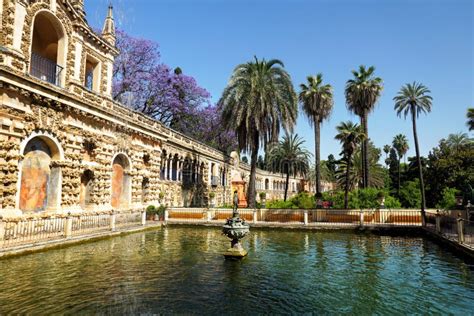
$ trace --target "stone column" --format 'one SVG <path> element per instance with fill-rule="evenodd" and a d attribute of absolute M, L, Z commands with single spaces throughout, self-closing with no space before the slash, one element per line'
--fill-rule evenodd
<path fill-rule="evenodd" d="M 5 222 L 3 220 L 3 216 L 0 215 L 0 243 L 4 241 L 5 231 Z"/>
<path fill-rule="evenodd" d="M 255 209 L 253 209 L 253 219 L 252 217 L 253 221 L 254 224 L 257 223 L 257 210 Z"/>
<path fill-rule="evenodd" d="M 165 208 L 164 215 L 164 221 L 167 222 L 169 218 L 169 211 L 166 209 Z"/>
<path fill-rule="evenodd" d="M 65 236 L 66 238 L 70 238 L 72 235 L 72 218 L 71 213 L 68 213 L 68 215 L 65 222 L 65 226 L 64 230 L 65 232 Z"/>
<path fill-rule="evenodd" d="M 436 217 L 435 216 L 436 224 L 436 231 L 437 233 L 441 233 L 441 215 L 439 214 L 439 210 L 437 210 Z"/>
<path fill-rule="evenodd" d="M 461 218 L 461 213 L 459 213 L 458 216 L 457 223 L 458 237 L 458 241 L 460 244 L 464 243 L 464 220 L 465 219 Z"/>
<path fill-rule="evenodd" d="M 145 226 L 146 224 L 146 212 L 144 208 L 141 213 L 141 222 L 142 226 Z"/>
<path fill-rule="evenodd" d="M 304 224 L 305 226 L 308 225 L 308 210 L 305 209 L 304 212 Z"/>
<path fill-rule="evenodd" d="M 364 226 L 364 211 L 362 210 L 360 210 L 360 226 Z"/>
<path fill-rule="evenodd" d="M 116 215 L 113 209 L 110 215 L 110 229 L 112 232 L 115 231 L 116 227 Z"/>

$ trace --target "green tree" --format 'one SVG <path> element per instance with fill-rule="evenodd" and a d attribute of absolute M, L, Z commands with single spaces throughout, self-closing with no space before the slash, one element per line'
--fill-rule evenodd
<path fill-rule="evenodd" d="M 262 170 L 265 170 L 265 163 L 263 158 L 260 154 L 258 157 L 257 163 L 257 167 Z"/>
<path fill-rule="evenodd" d="M 422 204 L 422 196 L 419 183 L 419 179 L 415 179 L 414 181 L 408 181 L 403 184 L 400 191 L 399 199 L 403 207 L 408 208 L 420 208 Z"/>
<path fill-rule="evenodd" d="M 385 185 L 385 178 L 386 172 L 383 167 L 379 164 L 379 160 L 381 156 L 381 150 L 374 146 L 373 142 L 369 141 L 368 154 L 369 152 L 369 177 L 368 182 L 369 186 L 377 188 L 383 188 Z M 358 150 L 353 154 L 352 159 L 350 175 L 350 188 L 361 187 L 363 182 L 362 155 L 362 150 Z M 343 159 L 339 163 L 338 173 L 339 175 L 338 180 L 338 184 L 340 187 L 344 187 L 345 175 L 346 173 L 347 161 Z"/>
<path fill-rule="evenodd" d="M 222 113 L 223 124 L 227 129 L 235 131 L 241 151 L 250 153 L 250 178 L 247 192 L 249 207 L 255 207 L 256 194 L 255 183 L 258 152 L 262 144 L 266 146 L 267 142 L 277 142 L 281 126 L 288 131 L 292 130 L 297 117 L 297 97 L 289 74 L 284 70 L 284 66 L 281 61 L 274 59 L 268 61 L 264 60 L 258 60 L 255 56 L 255 60 L 239 65 L 235 68 L 219 102 L 219 106 L 223 108 Z"/>
<path fill-rule="evenodd" d="M 423 173 L 421 165 L 421 158 L 419 148 L 416 121 L 417 117 L 422 113 L 429 113 L 431 110 L 432 102 L 432 98 L 430 95 L 430 90 L 421 83 L 414 82 L 411 84 L 407 84 L 401 88 L 398 94 L 394 98 L 395 104 L 394 108 L 396 111 L 398 116 L 404 115 L 405 118 L 411 114 L 414 140 L 419 172 L 419 180 L 421 195 L 421 210 L 424 223 L 426 223 L 425 212 L 426 205 L 425 198 L 425 191 L 423 177 Z"/>
<path fill-rule="evenodd" d="M 432 208 L 435 204 L 443 199 L 443 191 L 447 188 L 454 188 L 465 194 L 465 202 L 471 198 L 470 187 L 474 186 L 474 144 L 471 142 L 467 142 L 455 148 L 449 143 L 448 139 L 442 139 L 437 146 L 431 150 L 426 161 L 426 176 L 427 198 Z"/>
<path fill-rule="evenodd" d="M 273 172 L 278 172 L 286 175 L 284 201 L 287 201 L 287 196 L 290 176 L 306 176 L 309 171 L 309 162 L 310 154 L 303 146 L 305 141 L 296 134 L 294 135 L 285 135 L 280 142 L 269 149 L 268 154 L 268 163 L 269 161 L 268 169 Z"/>
<path fill-rule="evenodd" d="M 368 115 L 374 108 L 376 103 L 380 96 L 383 89 L 382 79 L 378 77 L 373 77 L 375 69 L 373 66 L 367 68 L 361 64 L 358 71 L 353 70 L 352 73 L 354 78 L 347 81 L 345 91 L 346 102 L 348 109 L 360 117 L 360 121 L 366 138 L 363 142 L 362 147 L 363 171 L 364 169 L 363 186 L 364 188 L 368 187 L 369 172 L 368 143 Z"/>
<path fill-rule="evenodd" d="M 310 125 L 314 125 L 315 139 L 315 155 L 316 193 L 320 195 L 321 189 L 321 183 L 320 144 L 320 128 L 323 121 L 329 118 L 334 104 L 333 97 L 332 86 L 328 84 L 323 84 L 322 74 L 320 73 L 315 76 L 307 76 L 307 84 L 301 84 L 300 86 L 301 90 L 299 94 L 299 98 L 303 111 L 309 119 Z"/>
<path fill-rule="evenodd" d="M 342 154 L 343 158 L 342 158 L 346 163 L 346 172 L 344 176 L 345 177 L 344 186 L 345 193 L 344 194 L 344 208 L 348 208 L 348 194 L 350 187 L 350 171 L 352 164 L 352 157 L 359 145 L 366 137 L 362 129 L 359 125 L 349 121 L 346 122 L 341 122 L 336 128 L 338 133 L 335 137 L 335 139 L 340 141 L 342 148 L 341 156 Z"/>
<path fill-rule="evenodd" d="M 467 120 L 468 118 L 467 124 L 470 131 L 474 130 L 474 108 L 469 108 L 467 112 Z"/>
<path fill-rule="evenodd" d="M 398 159 L 398 180 L 397 193 L 399 194 L 400 190 L 401 178 L 401 172 L 400 167 L 402 158 L 405 156 L 409 148 L 408 141 L 405 135 L 401 134 L 399 134 L 394 137 L 392 144 L 393 148 L 396 150 Z"/>

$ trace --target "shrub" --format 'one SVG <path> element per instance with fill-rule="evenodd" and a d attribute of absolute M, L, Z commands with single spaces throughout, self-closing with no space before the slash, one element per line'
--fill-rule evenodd
<path fill-rule="evenodd" d="M 388 208 L 401 208 L 401 204 L 399 200 L 392 196 L 386 196 L 385 201 L 385 207 Z"/>
<path fill-rule="evenodd" d="M 166 206 L 162 205 L 160 205 L 157 209 L 156 207 L 156 211 L 159 216 L 162 217 L 164 216 L 164 213 L 166 209 Z"/>
<path fill-rule="evenodd" d="M 160 192 L 159 194 L 159 198 L 160 200 L 164 198 L 165 195 L 164 192 Z"/>
<path fill-rule="evenodd" d="M 266 197 L 266 193 L 264 192 L 260 192 L 259 196 L 261 200 L 264 200 Z"/>
<path fill-rule="evenodd" d="M 441 199 L 436 205 L 437 208 L 446 209 L 454 209 L 456 206 L 456 195 L 459 191 L 456 189 L 447 187 L 442 190 L 442 197 Z"/>
<path fill-rule="evenodd" d="M 291 201 L 291 200 L 286 201 L 280 200 L 274 200 L 267 202 L 266 207 L 270 209 L 286 209 L 297 208 Z"/>
<path fill-rule="evenodd" d="M 303 209 L 310 209 L 315 208 L 315 201 L 314 196 L 311 195 L 307 193 L 302 192 L 300 193 L 290 199 L 290 201 L 296 208 Z"/>
<path fill-rule="evenodd" d="M 215 197 L 215 192 L 210 192 L 209 194 L 209 198 L 212 199 Z"/>
<path fill-rule="evenodd" d="M 149 215 L 153 215 L 157 214 L 158 209 L 153 205 L 149 205 L 146 209 L 146 214 Z"/>
<path fill-rule="evenodd" d="M 421 192 L 419 186 L 419 181 L 417 178 L 416 180 L 412 181 L 405 182 L 401 188 L 400 191 L 399 198 L 401 203 L 403 207 L 408 208 L 420 208 L 421 206 Z"/>

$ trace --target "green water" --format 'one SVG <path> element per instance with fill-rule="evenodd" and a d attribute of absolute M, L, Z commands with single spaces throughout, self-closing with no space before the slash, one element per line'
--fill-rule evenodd
<path fill-rule="evenodd" d="M 241 262 L 225 261 L 222 254 L 228 243 L 217 228 L 186 228 L 170 227 L 161 230 L 151 231 L 13 258 L 0 260 L 0 314 L 114 314 L 190 313 L 213 314 L 298 313 L 311 312 L 319 314 L 449 314 L 468 315 L 474 313 L 474 268 L 437 245 L 423 238 L 413 237 L 393 237 L 337 232 L 302 232 L 279 230 L 254 230 L 244 243 L 244 247 L 250 251 L 248 257 Z"/>

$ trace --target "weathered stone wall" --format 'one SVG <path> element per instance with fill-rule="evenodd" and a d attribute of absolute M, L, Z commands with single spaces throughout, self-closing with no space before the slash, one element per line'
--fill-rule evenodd
<path fill-rule="evenodd" d="M 232 174 L 249 172 L 246 168 L 241 169 L 234 159 L 221 152 L 174 131 L 142 114 L 130 110 L 112 100 L 109 95 L 111 83 L 108 79 L 109 68 L 117 51 L 91 31 L 78 11 L 70 6 L 69 1 L 57 1 L 54 9 L 48 1 L 3 0 L 2 15 L 2 43 L 6 50 L 0 62 L 0 180 L 3 184 L 0 188 L 0 213 L 4 215 L 33 211 L 24 207 L 21 198 L 22 166 L 25 161 L 25 147 L 36 139 L 45 142 L 51 152 L 50 170 L 54 170 L 58 177 L 52 182 L 48 182 L 46 190 L 54 190 L 53 198 L 58 200 L 58 205 L 45 205 L 43 212 L 75 212 L 83 209 L 100 211 L 112 209 L 113 162 L 117 155 L 123 155 L 129 164 L 123 174 L 127 180 L 120 184 L 126 186 L 126 196 L 120 196 L 127 201 L 117 206 L 134 208 L 162 204 L 172 206 L 205 206 L 209 204 L 209 193 L 214 192 L 216 205 L 231 204 Z M 43 10 L 54 14 L 64 30 L 66 40 L 63 84 L 55 85 L 29 75 L 31 32 L 35 14 Z M 100 89 L 96 92 L 88 91 L 82 82 L 87 54 L 100 61 L 101 68 Z M 14 25 L 22 25 L 21 51 L 12 49 Z M 283 177 L 258 170 L 260 180 L 267 179 L 272 182 Z M 15 9 L 19 3 L 26 12 L 26 16 L 15 23 Z M 83 197 L 87 188 L 87 203 Z M 80 75 L 76 74 L 79 62 Z M 213 177 L 219 181 L 212 182 Z"/>

